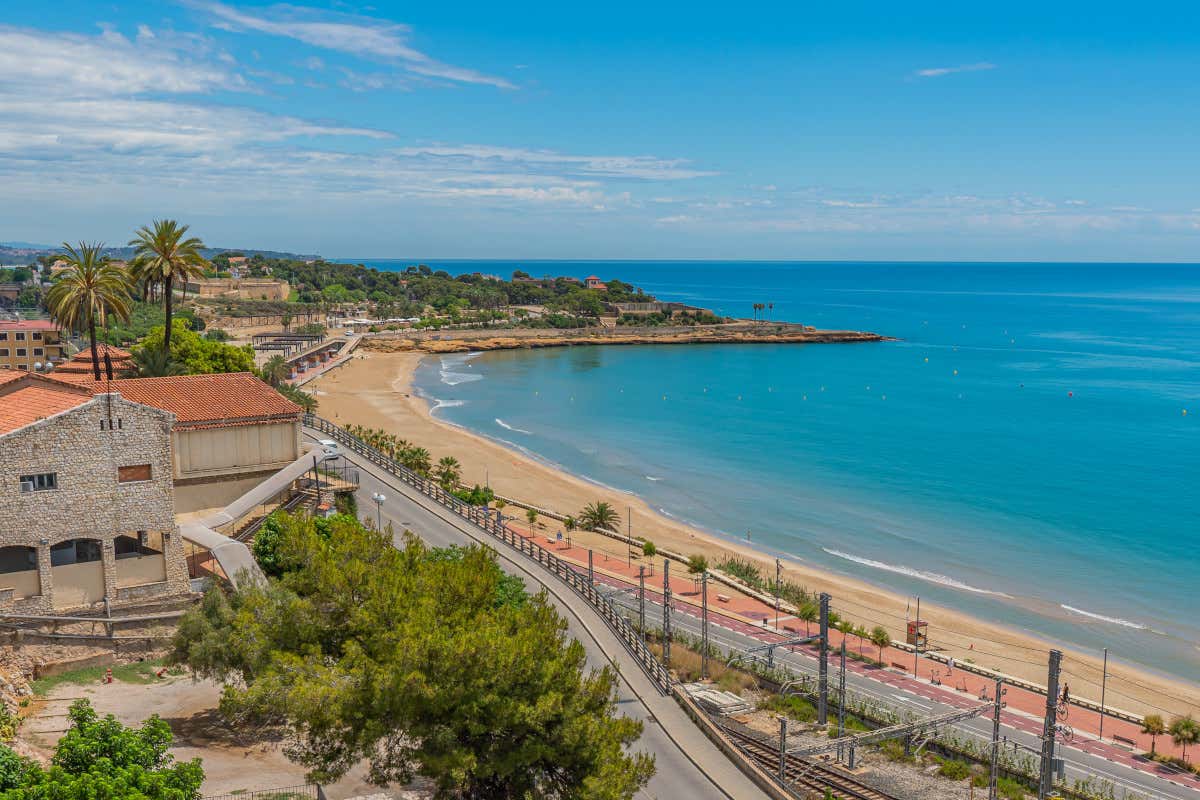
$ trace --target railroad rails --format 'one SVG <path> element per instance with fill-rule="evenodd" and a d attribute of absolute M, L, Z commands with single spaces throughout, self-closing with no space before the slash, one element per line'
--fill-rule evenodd
<path fill-rule="evenodd" d="M 785 778 L 789 789 L 796 788 L 801 795 L 805 790 L 822 794 L 828 789 L 835 798 L 846 800 L 900 800 L 895 797 L 865 784 L 839 770 L 828 767 L 816 761 L 790 756 L 787 760 Z M 722 720 L 716 722 L 735 745 L 772 776 L 778 776 L 780 754 L 777 746 L 745 732 L 735 729 Z"/>

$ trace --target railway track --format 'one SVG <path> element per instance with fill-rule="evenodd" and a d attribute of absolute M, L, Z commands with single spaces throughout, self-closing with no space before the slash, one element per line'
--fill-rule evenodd
<path fill-rule="evenodd" d="M 813 760 L 788 757 L 785 775 L 786 780 L 791 786 L 820 793 L 830 790 L 835 798 L 846 800 L 900 800 L 895 797 L 865 784 L 840 770 L 831 768 Z M 777 746 L 749 734 L 721 724 L 722 729 L 738 747 L 772 776 L 779 775 L 779 754 Z"/>

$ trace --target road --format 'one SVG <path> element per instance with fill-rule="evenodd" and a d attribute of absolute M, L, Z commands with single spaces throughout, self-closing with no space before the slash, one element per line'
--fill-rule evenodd
<path fill-rule="evenodd" d="M 561 582 L 535 562 L 507 548 L 500 548 L 493 539 L 370 463 L 350 453 L 341 456 L 360 470 L 360 487 L 357 497 L 361 515 L 367 516 L 377 511 L 371 495 L 380 491 L 386 498 L 379 515 L 384 526 L 392 524 L 398 538 L 408 529 L 433 546 L 482 542 L 497 550 L 502 569 L 523 579 L 530 588 L 546 587 L 551 600 L 568 623 L 569 633 L 584 645 L 591 665 L 614 663 L 620 668 L 618 706 L 622 714 L 642 721 L 645 729 L 636 747 L 655 756 L 656 774 L 638 798 L 687 798 L 693 800 L 712 798 L 766 798 L 765 794 L 748 779 L 695 726 L 673 699 L 661 696 L 597 613 Z M 304 431 L 309 440 L 319 438 L 313 431 Z"/>
<path fill-rule="evenodd" d="M 848 659 L 847 691 L 871 697 L 897 709 L 905 708 L 929 716 L 979 705 L 980 699 L 885 670 L 869 669 Z M 1151 800 L 1200 800 L 1200 791 L 1182 783 L 1190 778 L 1159 776 L 1131 768 L 1085 751 L 1091 742 L 1083 740 L 1068 745 L 1058 744 L 1058 756 L 1064 759 L 1068 783 L 1087 778 L 1102 779 L 1114 783 L 1117 798 L 1124 792 L 1135 793 Z M 710 618 L 710 641 L 726 652 L 743 652 L 764 642 L 752 634 L 753 626 L 734 623 L 728 626 L 715 624 L 713 614 Z M 1040 748 L 1041 720 L 1007 710 L 1002 717 L 1002 736 L 1036 752 Z M 775 662 L 803 674 L 816 675 L 819 661 L 813 652 L 788 653 L 781 648 L 775 652 Z M 701 625 L 697 610 L 690 605 L 675 604 L 671 623 L 675 629 L 699 638 Z M 611 587 L 611 597 L 633 617 L 637 614 L 636 588 L 607 575 L 600 579 Z M 992 721 L 990 715 L 954 725 L 955 729 L 984 743 L 991 741 Z M 647 584 L 647 627 L 660 627 L 662 618 L 661 595 L 652 592 Z M 838 663 L 831 655 L 829 682 L 831 692 L 836 690 Z"/>

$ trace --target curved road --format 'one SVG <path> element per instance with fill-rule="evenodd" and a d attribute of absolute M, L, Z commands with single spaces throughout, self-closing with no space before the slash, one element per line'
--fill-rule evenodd
<path fill-rule="evenodd" d="M 590 664 L 612 663 L 619 669 L 618 705 L 621 713 L 644 722 L 644 731 L 635 748 L 651 753 L 656 758 L 656 774 L 638 798 L 662 798 L 757 800 L 768 797 L 705 737 L 672 698 L 661 696 L 602 619 L 589 605 L 534 561 L 500 545 L 480 531 L 379 468 L 350 452 L 342 456 L 360 471 L 359 506 L 361 516 L 376 512 L 370 495 L 381 491 L 387 498 L 381 510 L 382 524 L 393 524 L 398 539 L 408 529 L 433 546 L 482 543 L 498 551 L 501 568 L 523 579 L 528 587 L 545 588 L 559 612 L 567 620 L 570 633 L 584 645 Z M 305 435 L 314 441 L 320 436 L 305 428 Z"/>

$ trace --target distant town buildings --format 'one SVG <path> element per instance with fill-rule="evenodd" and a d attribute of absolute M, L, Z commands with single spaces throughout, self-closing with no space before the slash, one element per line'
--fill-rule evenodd
<path fill-rule="evenodd" d="M 588 289 L 592 289 L 604 291 L 607 290 L 607 286 L 601 279 L 593 275 L 587 277 L 585 280 L 585 287 Z"/>
<path fill-rule="evenodd" d="M 50 320 L 34 320 L 6 321 L 0 320 L 0 370 L 33 371 L 64 362 L 66 349 L 57 325 Z"/>
<path fill-rule="evenodd" d="M 245 278 L 236 276 L 229 278 L 210 278 L 194 280 L 187 283 L 187 291 L 203 298 L 220 298 L 250 300 L 286 301 L 290 295 L 290 287 L 287 281 L 264 278 Z"/>

